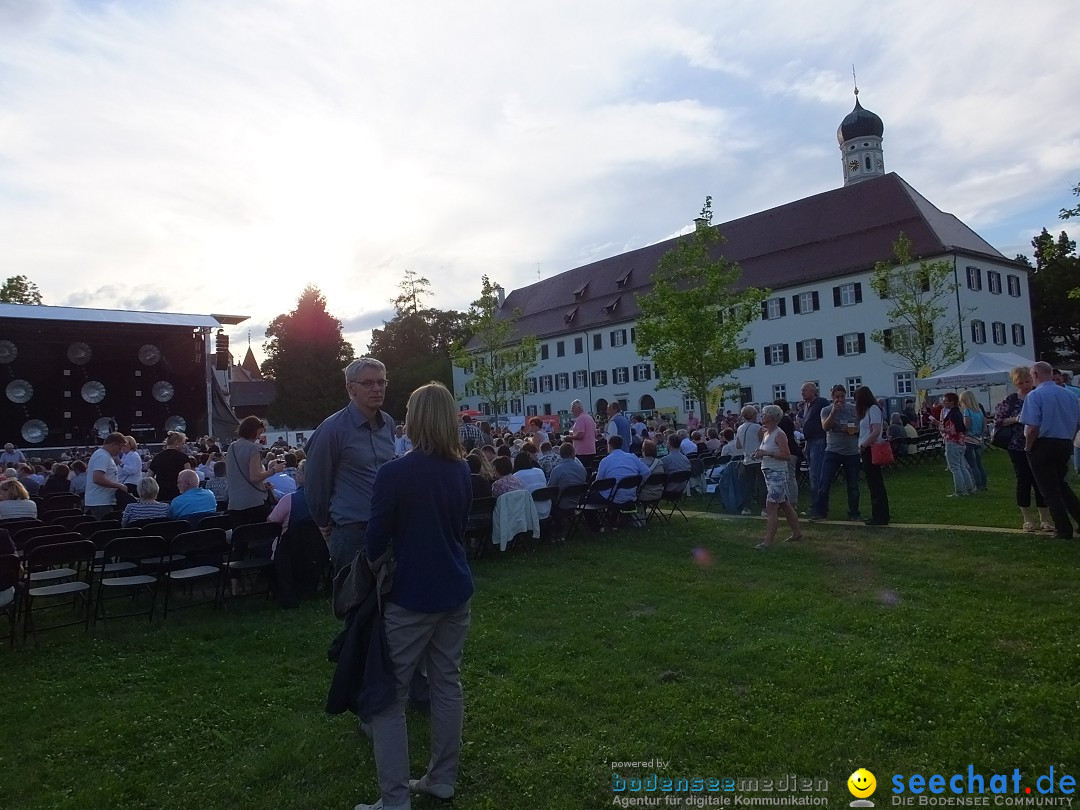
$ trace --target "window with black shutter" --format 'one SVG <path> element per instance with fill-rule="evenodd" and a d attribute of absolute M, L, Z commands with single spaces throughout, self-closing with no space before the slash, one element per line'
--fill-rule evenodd
<path fill-rule="evenodd" d="M 793 305 L 792 308 L 793 314 L 801 314 L 800 306 L 799 301 L 799 295 L 792 295 L 792 301 Z"/>
<path fill-rule="evenodd" d="M 844 343 L 844 336 L 839 334 L 836 338 L 837 352 L 838 356 L 845 356 Z"/>

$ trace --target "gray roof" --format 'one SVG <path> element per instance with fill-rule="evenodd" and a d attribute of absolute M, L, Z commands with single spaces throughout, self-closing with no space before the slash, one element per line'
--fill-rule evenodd
<path fill-rule="evenodd" d="M 997 262 L 1013 263 L 954 216 L 940 211 L 893 172 L 883 176 L 836 189 L 718 225 L 725 240 L 714 252 L 740 264 L 742 271 L 740 286 L 779 289 L 869 270 L 879 261 L 892 259 L 892 246 L 901 231 L 911 239 L 914 258 L 959 253 Z M 634 295 L 647 293 L 659 260 L 682 236 L 579 267 L 510 292 L 501 311 L 507 314 L 519 307 L 523 314 L 518 324 L 519 333 L 542 337 L 581 331 L 634 320 L 641 314 Z"/>
<path fill-rule="evenodd" d="M 233 408 L 267 405 L 273 401 L 276 391 L 276 385 L 274 380 L 259 380 L 248 382 L 239 382 L 235 381 L 230 384 L 230 402 Z"/>
<path fill-rule="evenodd" d="M 7 318 L 75 322 L 86 322 L 112 324 L 135 324 L 140 325 L 200 327 L 217 328 L 224 324 L 234 324 L 243 321 L 247 316 L 222 315 L 218 316 L 175 313 L 139 312 L 123 310 L 96 309 L 72 307 L 0 303 L 0 318 Z"/>

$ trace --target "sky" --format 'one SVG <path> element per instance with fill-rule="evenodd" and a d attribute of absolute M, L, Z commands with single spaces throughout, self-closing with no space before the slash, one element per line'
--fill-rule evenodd
<path fill-rule="evenodd" d="M 390 302 L 406 269 L 431 280 L 430 306 L 462 310 L 478 296 L 483 273 L 510 289 L 686 231 L 707 195 L 713 196 L 714 222 L 723 222 L 843 185 L 836 127 L 854 105 L 852 67 L 856 67 L 861 103 L 884 119 L 884 162 L 939 208 L 956 215 L 1008 257 L 1031 253 L 1030 240 L 1044 227 L 1080 238 L 1080 222 L 1057 219 L 1080 178 L 1080 48 L 1080 14 L 1060 0 L 852 3 L 549 0 L 545 3 L 324 0 L 0 0 L 0 279 L 23 273 L 40 287 L 46 304 L 250 316 L 229 332 L 238 358 L 250 342 L 261 360 L 266 324 L 293 308 L 305 284 L 317 284 L 359 354 L 392 311 Z"/>

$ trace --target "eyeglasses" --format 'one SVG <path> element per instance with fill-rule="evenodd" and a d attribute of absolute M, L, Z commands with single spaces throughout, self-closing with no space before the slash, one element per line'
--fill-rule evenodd
<path fill-rule="evenodd" d="M 374 387 L 385 388 L 388 386 L 389 381 L 386 379 L 381 379 L 379 380 L 349 380 L 348 383 L 359 385 L 365 389 L 369 390 Z"/>

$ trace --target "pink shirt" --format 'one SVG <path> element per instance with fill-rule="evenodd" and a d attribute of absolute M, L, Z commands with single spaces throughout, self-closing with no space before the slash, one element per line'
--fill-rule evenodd
<path fill-rule="evenodd" d="M 596 454 L 596 426 L 593 417 L 584 411 L 575 419 L 572 429 L 575 436 L 579 433 L 584 434 L 582 439 L 573 438 L 573 444 L 576 456 L 592 456 Z"/>

